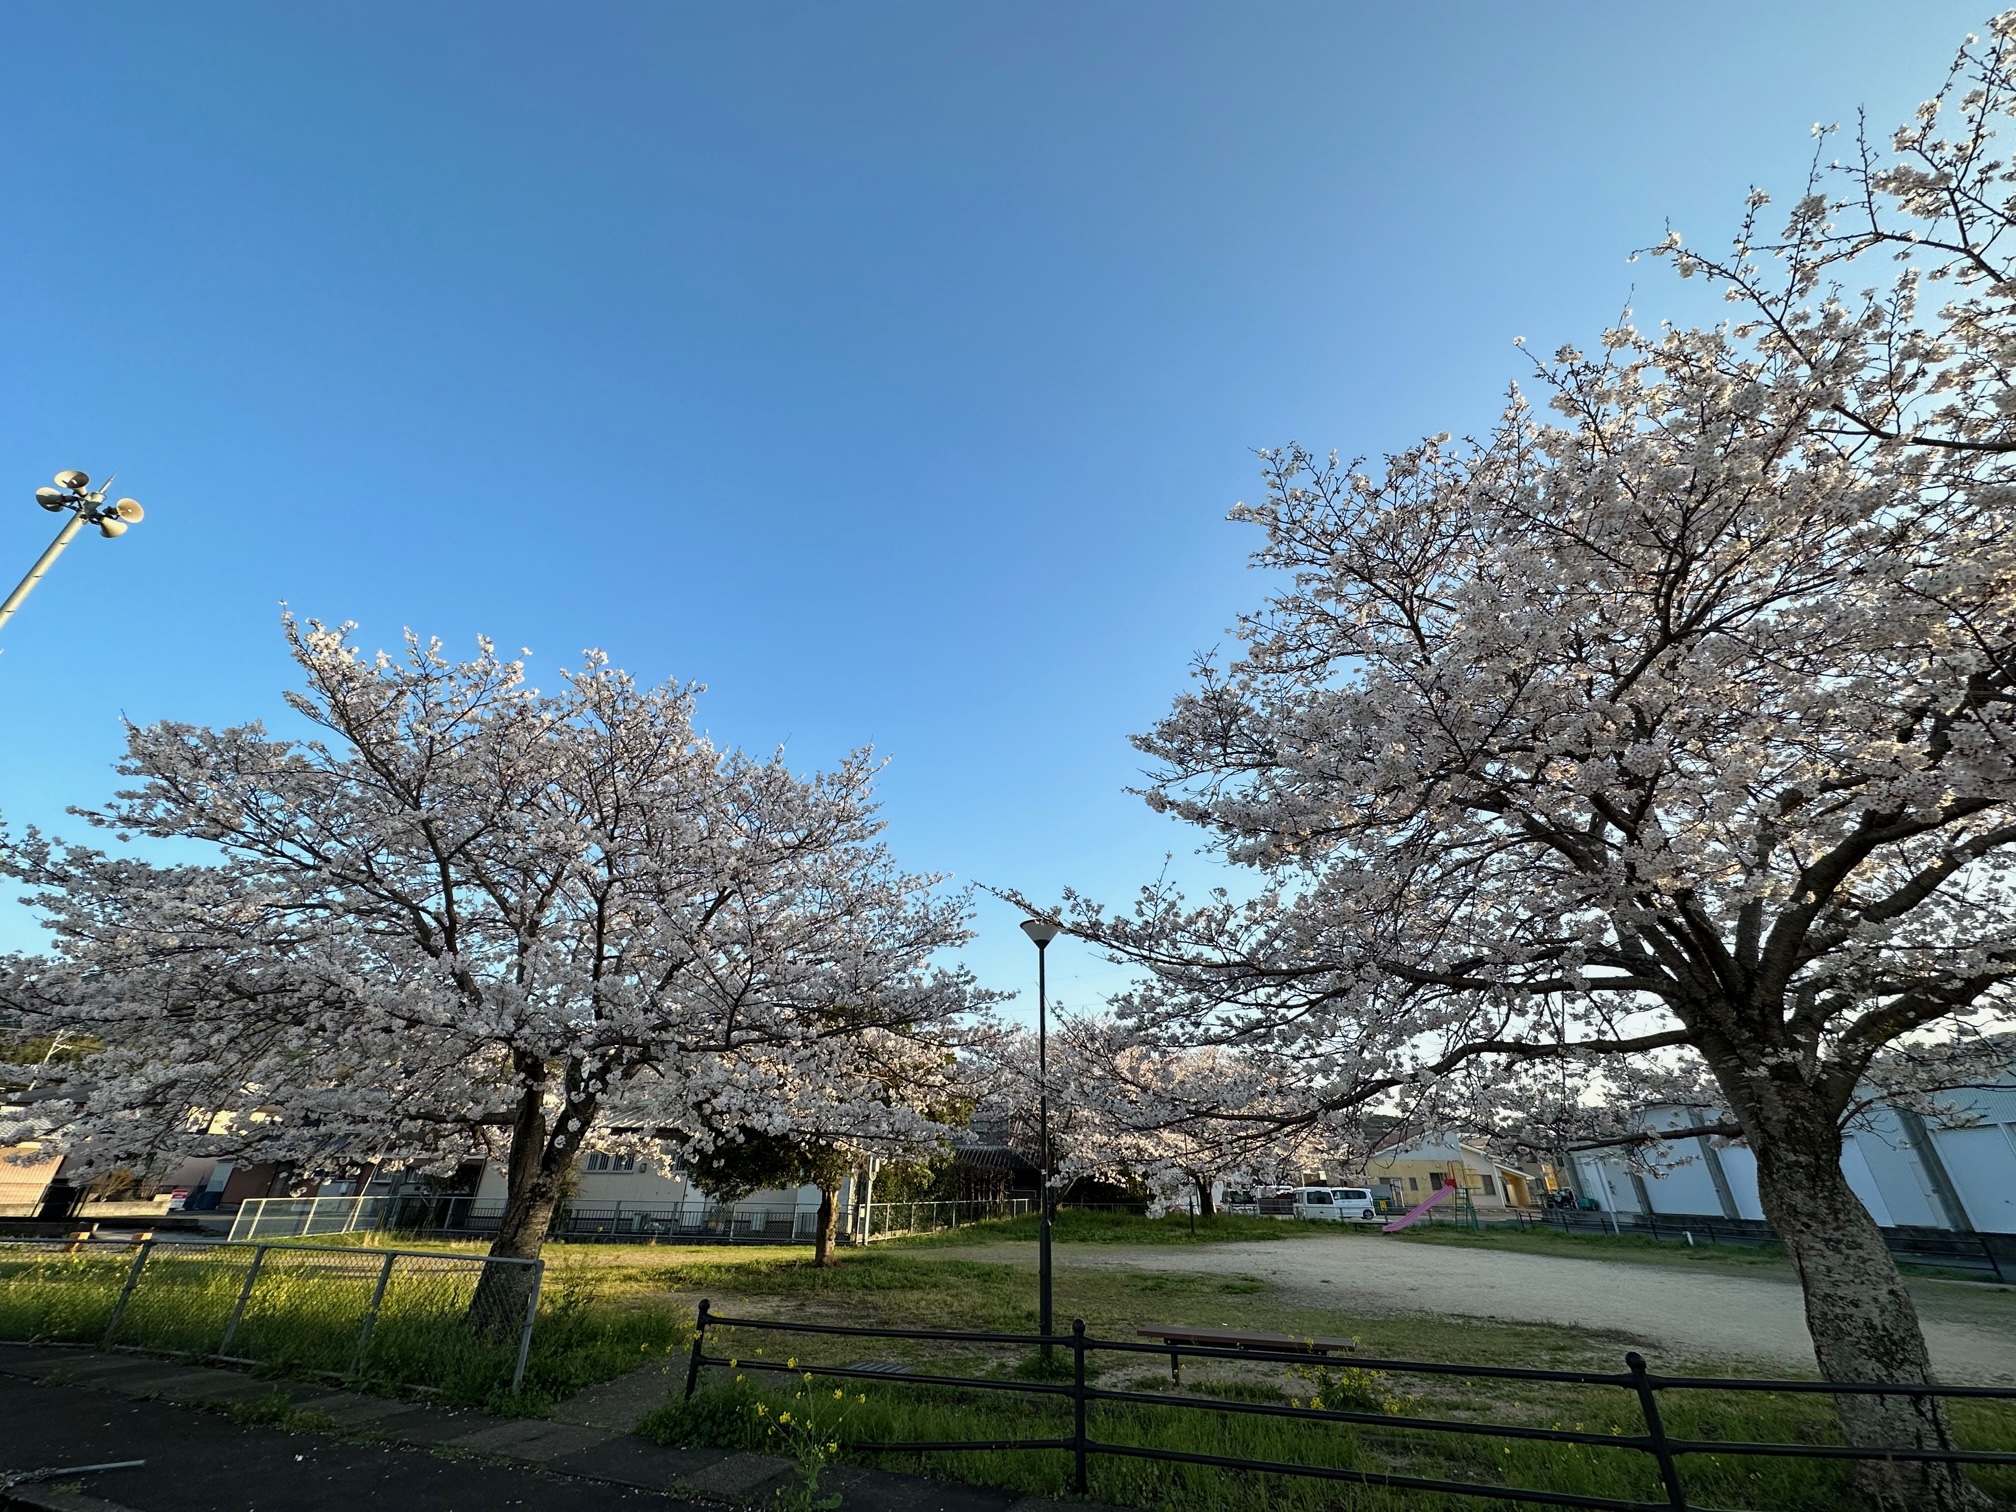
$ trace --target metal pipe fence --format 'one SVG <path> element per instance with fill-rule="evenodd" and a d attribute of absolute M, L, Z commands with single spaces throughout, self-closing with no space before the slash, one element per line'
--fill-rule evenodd
<path fill-rule="evenodd" d="M 134 1241 L 0 1239 L 0 1338 L 139 1349 L 306 1374 L 440 1390 L 451 1384 L 465 1393 L 522 1387 L 537 1313 L 544 1262 L 373 1248 L 346 1248 L 280 1243 L 160 1243 L 143 1234 Z M 471 1321 L 471 1304 L 486 1277 L 506 1298 L 511 1313 L 482 1328 Z"/>
<path fill-rule="evenodd" d="M 1073 1492 L 1088 1494 L 1090 1461 L 1103 1455 L 1534 1505 L 1582 1508 L 1602 1512 L 1710 1512 L 1689 1497 L 1683 1461 L 1692 1456 L 1935 1463 L 2016 1468 L 2016 1452 L 1907 1445 L 1866 1446 L 1689 1438 L 1668 1433 L 1660 1409 L 1661 1392 L 1768 1393 L 2016 1401 L 2016 1387 L 1944 1386 L 1925 1383 L 1864 1383 L 1671 1376 L 1654 1373 L 1636 1350 L 1625 1354 L 1623 1372 L 1578 1371 L 1337 1356 L 1323 1351 L 1107 1339 L 1092 1336 L 1078 1319 L 1069 1335 L 1017 1335 L 949 1330 L 886 1329 L 719 1316 L 700 1302 L 684 1391 L 691 1401 L 706 1367 L 879 1382 L 884 1387 L 950 1388 L 1070 1401 L 1073 1431 L 1067 1436 L 846 1442 L 852 1452 L 937 1454 L 979 1451 L 1058 1451 L 1071 1455 Z M 1214 1413 L 1413 1433 L 1545 1443 L 1641 1455 L 1652 1463 L 1661 1497 L 1651 1501 L 1337 1466 L 1254 1459 L 1111 1441 L 1092 1436 L 1088 1409 L 1103 1403 L 1190 1413 Z M 1407 1375 L 1529 1382 L 1615 1390 L 1634 1399 L 1644 1432 L 1633 1434 L 1285 1404 L 1267 1401 L 1108 1389 L 1092 1385 L 1087 1360 L 1101 1354 L 1168 1357 L 1176 1368 L 1184 1358 L 1253 1362 Z M 1068 1383 L 963 1375 L 892 1374 L 887 1367 L 841 1366 L 707 1353 L 708 1332 L 721 1329 L 1030 1349 L 1046 1346 L 1069 1352 L 1072 1374 Z"/>
<path fill-rule="evenodd" d="M 1709 1215 L 1620 1213 L 1597 1210 L 1551 1208 L 1547 1209 L 1507 1209 L 1503 1215 L 1483 1214 L 1485 1227 L 1517 1225 L 1522 1229 L 1544 1228 L 1567 1234 L 1632 1234 L 1664 1242 L 1755 1247 L 1779 1242 L 1769 1222 Z M 1891 1226 L 1879 1230 L 1894 1258 L 1917 1265 L 1983 1273 L 2003 1282 L 2016 1280 L 2016 1233 L 1966 1232 L 1925 1227 Z M 1428 1222 L 1447 1221 L 1431 1210 Z"/>
<path fill-rule="evenodd" d="M 862 1205 L 858 1212 L 859 1224 L 857 1231 L 864 1240 L 906 1234 L 954 1229 L 979 1221 L 1014 1217 L 1036 1211 L 1036 1203 L 1030 1199 L 1000 1199 L 996 1200 L 970 1200 L 876 1201 Z"/>

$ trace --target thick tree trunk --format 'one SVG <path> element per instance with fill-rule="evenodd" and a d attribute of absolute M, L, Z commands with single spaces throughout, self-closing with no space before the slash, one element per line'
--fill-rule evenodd
<path fill-rule="evenodd" d="M 1729 1090 L 1757 1159 L 1760 1203 L 1798 1271 L 1818 1367 L 1823 1378 L 1843 1382 L 1928 1383 L 1934 1379 L 1916 1308 L 1878 1228 L 1841 1173 L 1842 1140 L 1834 1115 L 1806 1087 L 1751 1075 Z M 1948 1449 L 1957 1447 L 1939 1398 L 1845 1395 L 1834 1399 L 1845 1435 L 1853 1445 Z M 1911 1462 L 1867 1462 L 1858 1471 L 1858 1485 L 1882 1508 L 1913 1512 L 1955 1512 L 1993 1505 L 1959 1467 Z"/>
<path fill-rule="evenodd" d="M 820 1267 L 827 1267 L 834 1264 L 833 1252 L 837 1217 L 836 1191 L 833 1185 L 822 1182 L 818 1188 L 820 1196 L 816 1223 L 814 1265 Z"/>
<path fill-rule="evenodd" d="M 1193 1185 L 1197 1194 L 1197 1211 L 1200 1216 L 1209 1217 L 1215 1214 L 1210 1180 L 1205 1177 L 1193 1176 Z"/>
<path fill-rule="evenodd" d="M 505 1208 L 489 1254 L 498 1258 L 531 1260 L 539 1257 L 578 1152 L 578 1139 L 570 1138 L 563 1148 L 552 1147 L 545 1114 L 545 1088 L 536 1082 L 521 1092 L 506 1169 L 507 1183 Z M 466 1314 L 473 1329 L 483 1336 L 501 1341 L 518 1338 L 533 1296 L 535 1269 L 522 1265 L 486 1265 Z M 576 1110 L 584 1131 L 592 1117 L 592 1109 L 584 1107 Z"/>

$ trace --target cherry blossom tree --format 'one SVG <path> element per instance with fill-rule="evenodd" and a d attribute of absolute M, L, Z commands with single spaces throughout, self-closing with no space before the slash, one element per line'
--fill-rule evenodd
<path fill-rule="evenodd" d="M 1191 1205 L 1203 1217 L 1214 1214 L 1216 1184 L 1243 1186 L 1299 1181 L 1302 1170 L 1346 1159 L 1363 1141 L 1350 1138 L 1333 1122 L 1298 1117 L 1318 1096 L 1295 1073 L 1295 1068 L 1248 1047 L 1167 1048 L 1146 1044 L 1114 1018 L 1061 1016 L 1053 1066 L 1063 1069 L 1062 1086 L 1072 1111 L 1069 1146 L 1059 1164 L 1065 1175 L 1129 1176 L 1141 1181 L 1164 1208 Z"/>
<path fill-rule="evenodd" d="M 1370 468 L 1290 447 L 1262 454 L 1266 497 L 1233 513 L 1265 534 L 1254 560 L 1281 584 L 1241 626 L 1237 657 L 1199 663 L 1195 685 L 1138 745 L 1155 761 L 1147 801 L 1204 829 L 1226 859 L 1258 875 L 1253 896 L 1190 902 L 1161 885 L 1120 917 L 1079 900 L 1067 923 L 1147 974 L 1117 1010 L 1147 1045 L 1297 1047 L 1327 1091 L 1300 1110 L 1311 1121 L 1466 1075 L 1489 1084 L 1522 1067 L 1652 1062 L 1698 1069 L 1757 1160 L 1761 1202 L 1799 1272 L 1819 1368 L 1839 1381 L 1928 1382 L 1933 1376 L 1915 1309 L 1877 1229 L 1841 1174 L 1841 1129 L 1885 1055 L 1966 1037 L 2007 1013 L 2016 954 L 2016 494 L 2016 268 L 2016 169 L 1993 141 L 2016 107 L 2016 12 L 1963 52 L 1946 89 L 1888 144 L 1822 163 L 1774 240 L 1761 233 L 1762 192 L 1725 259 L 1664 243 L 1680 272 L 1721 282 L 1736 318 L 1712 329 L 1614 327 L 1593 354 L 1562 347 L 1478 440 L 1435 437 Z M 1850 1439 L 1942 1448 L 1953 1439 L 1932 1398 L 1841 1397 Z M 1922 1464 L 1869 1466 L 1867 1485 L 1886 1505 L 1974 1506 L 1979 1496 L 1956 1469 Z"/>
<path fill-rule="evenodd" d="M 287 701 L 312 734 L 284 739 L 255 724 L 220 730 L 169 723 L 130 729 L 122 773 L 134 784 L 88 820 L 125 835 L 200 844 L 209 855 L 171 864 L 58 845 L 31 831 L 3 853 L 53 930 L 54 954 L 12 962 L 4 997 L 33 1025 L 88 1035 L 102 1049 L 73 1065 L 51 1130 L 92 1165 L 117 1166 L 194 1148 L 329 1167 L 373 1156 L 450 1163 L 487 1138 L 503 1144 L 508 1196 L 493 1254 L 536 1256 L 581 1146 L 600 1130 L 785 1129 L 809 1101 L 835 1121 L 871 1034 L 890 1047 L 923 1041 L 978 1000 L 967 974 L 932 959 L 966 937 L 966 901 L 896 867 L 880 842 L 866 752 L 814 777 L 716 745 L 693 727 L 694 686 L 639 687 L 594 654 L 555 691 L 539 692 L 488 646 L 459 664 L 409 634 L 404 659 L 360 653 L 348 630 L 287 620 L 286 635 L 307 686 Z M 519 1315 L 511 1277 L 494 1278 L 476 1300 L 479 1321 Z M 855 1112 L 870 1133 L 893 1128 L 887 1096 L 866 1096 Z"/>

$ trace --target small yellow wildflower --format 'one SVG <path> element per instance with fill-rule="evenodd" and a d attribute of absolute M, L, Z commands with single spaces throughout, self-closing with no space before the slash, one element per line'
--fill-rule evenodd
<path fill-rule="evenodd" d="M 787 1358 L 786 1364 L 788 1369 L 797 1369 L 797 1363 L 795 1357 L 791 1358 Z"/>
<path fill-rule="evenodd" d="M 844 1397 L 844 1390 L 840 1389 L 834 1389 L 833 1396 L 835 1400 L 842 1400 Z"/>
<path fill-rule="evenodd" d="M 780 1412 L 778 1420 L 780 1424 L 788 1424 L 791 1420 L 791 1414 L 788 1410 Z"/>

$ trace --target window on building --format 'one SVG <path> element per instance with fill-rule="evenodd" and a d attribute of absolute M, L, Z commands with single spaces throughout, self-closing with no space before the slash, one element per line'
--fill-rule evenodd
<path fill-rule="evenodd" d="M 1445 1179 L 1443 1175 L 1439 1173 L 1431 1173 L 1430 1178 L 1430 1190 L 1440 1190 L 1445 1184 Z"/>
<path fill-rule="evenodd" d="M 1418 1191 L 1418 1179 L 1413 1176 L 1407 1176 L 1406 1181 L 1407 1189 L 1411 1192 Z"/>
<path fill-rule="evenodd" d="M 626 1173 L 634 1170 L 636 1158 L 632 1153 L 615 1154 L 599 1151 L 592 1151 L 587 1154 L 583 1168 L 590 1173 Z"/>
<path fill-rule="evenodd" d="M 1494 1175 L 1486 1174 L 1481 1177 L 1482 1188 L 1485 1195 L 1496 1195 L 1496 1184 Z"/>

